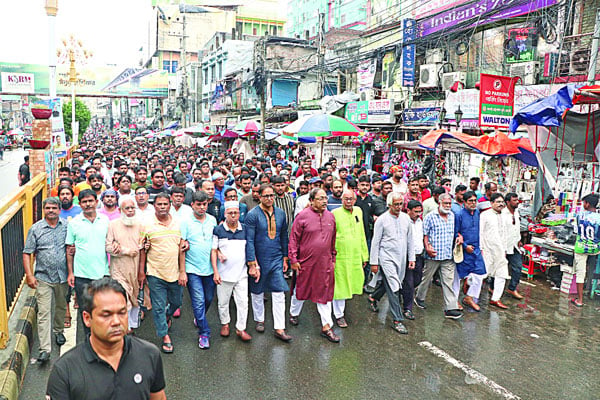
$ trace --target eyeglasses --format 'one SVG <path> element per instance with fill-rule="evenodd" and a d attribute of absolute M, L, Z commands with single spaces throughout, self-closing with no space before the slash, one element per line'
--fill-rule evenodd
<path fill-rule="evenodd" d="M 262 195 L 259 197 L 266 198 L 273 198 L 275 197 L 274 194 L 269 194 L 271 195 Z"/>
<path fill-rule="evenodd" d="M 320 197 L 315 197 L 315 200 L 322 201 L 326 200 L 329 198 L 322 196 Z"/>

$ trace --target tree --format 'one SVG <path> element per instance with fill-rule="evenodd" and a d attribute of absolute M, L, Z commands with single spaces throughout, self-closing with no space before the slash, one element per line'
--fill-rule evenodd
<path fill-rule="evenodd" d="M 79 125 L 79 139 L 81 139 L 83 134 L 86 130 L 89 125 L 91 118 L 91 113 L 86 105 L 80 100 L 76 99 L 75 104 L 75 118 Z M 72 101 L 63 104 L 63 115 L 65 134 L 68 141 L 72 142 L 72 132 L 71 125 L 72 117 L 71 113 L 72 107 Z"/>

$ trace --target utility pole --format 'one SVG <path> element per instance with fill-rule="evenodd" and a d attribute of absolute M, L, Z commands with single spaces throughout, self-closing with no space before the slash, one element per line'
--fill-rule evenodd
<path fill-rule="evenodd" d="M 600 41 L 600 9 L 597 9 L 596 15 L 594 31 L 591 46 L 591 53 L 590 60 L 588 68 L 588 73 L 587 80 L 589 85 L 593 85 L 595 81 L 596 70 L 596 66 L 598 58 L 598 52 Z"/>
<path fill-rule="evenodd" d="M 324 49 L 325 13 L 319 13 L 318 32 L 318 49 L 317 47 L 318 65 L 317 75 L 318 83 L 318 97 L 321 98 L 324 94 L 324 82 L 325 78 L 324 69 L 324 58 L 325 54 Z"/>
<path fill-rule="evenodd" d="M 187 69 L 186 66 L 186 48 L 185 44 L 186 38 L 186 18 L 185 7 L 184 9 L 182 21 L 183 22 L 181 44 L 181 59 L 180 68 L 182 69 L 181 78 L 181 91 L 180 98 L 182 111 L 183 127 L 187 127 L 187 113 L 188 91 Z"/>
<path fill-rule="evenodd" d="M 267 86 L 266 55 L 267 37 L 265 35 L 255 42 L 254 51 L 254 84 L 255 90 L 260 99 L 261 127 L 261 132 L 258 133 L 257 142 L 257 148 L 259 152 L 263 150 L 264 145 L 264 141 L 263 139 L 266 126 L 266 106 Z"/>

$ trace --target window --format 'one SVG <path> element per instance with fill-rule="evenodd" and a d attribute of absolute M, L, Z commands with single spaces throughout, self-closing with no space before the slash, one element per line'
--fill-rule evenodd
<path fill-rule="evenodd" d="M 172 61 L 171 64 L 171 73 L 176 73 L 178 66 L 178 61 Z"/>
<path fill-rule="evenodd" d="M 204 84 L 207 85 L 208 83 L 208 68 L 204 68 L 203 70 L 204 80 Z"/>
<path fill-rule="evenodd" d="M 252 30 L 252 35 L 256 36 L 257 34 L 257 28 L 253 27 Z"/>
<path fill-rule="evenodd" d="M 168 72 L 170 72 L 171 66 L 171 62 L 169 61 L 163 61 L 163 67 L 162 69 Z"/>
<path fill-rule="evenodd" d="M 277 35 L 277 28 L 278 27 L 274 26 L 272 28 L 272 35 L 275 36 Z"/>
<path fill-rule="evenodd" d="M 218 62 L 217 67 L 218 75 L 217 79 L 222 79 L 222 62 Z"/>
<path fill-rule="evenodd" d="M 211 73 L 211 83 L 214 83 L 216 79 L 215 72 L 215 65 L 213 65 L 210 67 Z"/>

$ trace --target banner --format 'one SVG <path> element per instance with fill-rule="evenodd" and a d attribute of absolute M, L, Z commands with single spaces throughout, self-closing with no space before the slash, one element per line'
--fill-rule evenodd
<path fill-rule="evenodd" d="M 376 71 L 377 61 L 376 59 L 368 59 L 360 62 L 357 68 L 357 80 L 359 93 L 372 88 Z"/>
<path fill-rule="evenodd" d="M 400 102 L 403 98 L 402 93 L 403 89 L 401 84 L 402 74 L 401 64 L 396 61 L 395 51 L 391 51 L 386 53 L 382 61 L 382 88 L 383 90 L 382 97 L 393 99 Z"/>
<path fill-rule="evenodd" d="M 385 99 L 381 100 L 351 102 L 346 104 L 345 114 L 345 118 L 353 123 L 362 124 L 391 124 L 395 123 L 394 106 L 394 101 L 391 99 Z"/>
<path fill-rule="evenodd" d="M 402 86 L 415 87 L 415 58 L 416 48 L 415 44 L 409 44 L 404 46 L 402 52 Z M 413 19 L 405 19 L 403 22 L 403 41 L 411 41 L 416 39 L 416 21 Z"/>
<path fill-rule="evenodd" d="M 515 87 L 516 82 L 521 78 L 517 77 L 508 77 L 486 74 L 480 74 L 480 102 L 479 123 L 480 127 L 485 127 L 508 128 L 511 119 L 513 115 Z"/>
<path fill-rule="evenodd" d="M 431 15 L 433 15 L 448 9 L 454 8 L 460 5 L 468 2 L 470 0 L 417 0 L 417 6 L 414 12 L 415 19 L 421 19 Z"/>
<path fill-rule="evenodd" d="M 34 74 L 30 73 L 1 72 L 1 91 L 5 93 L 30 94 L 35 94 L 35 85 Z"/>
<path fill-rule="evenodd" d="M 463 30 L 523 15 L 557 4 L 558 0 L 478 0 L 471 3 L 453 8 L 421 20 L 417 24 L 417 29 L 419 37 L 423 37 L 440 31 L 449 32 L 456 30 Z"/>
<path fill-rule="evenodd" d="M 410 126 L 433 126 L 437 124 L 439 120 L 439 116 L 441 108 L 439 107 L 424 107 L 422 108 L 411 108 L 403 110 L 403 125 Z"/>

